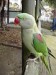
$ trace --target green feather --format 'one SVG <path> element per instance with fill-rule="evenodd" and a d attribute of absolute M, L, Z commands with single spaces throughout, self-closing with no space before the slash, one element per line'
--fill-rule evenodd
<path fill-rule="evenodd" d="M 41 34 L 42 41 L 38 41 L 40 40 L 35 36 L 39 35 L 37 33 L 33 35 L 33 45 L 35 49 L 37 52 L 40 52 L 44 55 L 40 57 L 42 58 L 41 59 L 48 71 L 50 75 L 51 75 L 51 70 L 49 66 L 48 57 L 48 51 L 47 46 L 45 42 L 44 38 Z"/>
<path fill-rule="evenodd" d="M 43 41 L 42 42 L 37 39 L 36 36 L 38 34 L 34 34 L 33 37 L 33 45 L 35 49 L 37 52 L 41 52 L 44 56 L 48 56 L 48 52 L 46 44 L 44 39 L 42 35 L 41 36 Z"/>
<path fill-rule="evenodd" d="M 51 74 L 50 68 L 49 67 L 48 59 L 47 58 L 48 58 L 48 49 L 47 49 L 47 46 L 46 43 L 42 34 L 40 33 L 40 31 L 38 30 L 34 17 L 33 16 L 26 13 L 20 13 L 20 14 L 18 14 L 18 17 L 20 19 L 21 22 L 20 22 L 21 28 L 22 28 L 22 40 L 23 40 L 23 42 L 26 47 L 26 48 L 28 48 L 29 51 L 34 54 L 36 57 L 39 56 L 45 65 L 47 69 L 49 72 Z M 40 33 L 40 36 L 39 36 L 38 38 L 36 37 Z M 24 56 L 26 52 L 24 53 Z M 26 54 L 26 56 L 29 54 Z M 27 60 L 27 57 L 25 61 Z M 41 37 L 39 38 L 39 37 Z M 24 58 L 25 59 L 25 57 Z M 38 33 L 38 34 L 37 33 Z M 27 50 L 27 49 L 26 49 Z"/>

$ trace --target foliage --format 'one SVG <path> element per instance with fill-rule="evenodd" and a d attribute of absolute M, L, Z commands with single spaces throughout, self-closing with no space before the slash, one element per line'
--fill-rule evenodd
<path fill-rule="evenodd" d="M 44 0 L 49 3 L 48 4 L 54 7 L 56 7 L 56 0 Z"/>

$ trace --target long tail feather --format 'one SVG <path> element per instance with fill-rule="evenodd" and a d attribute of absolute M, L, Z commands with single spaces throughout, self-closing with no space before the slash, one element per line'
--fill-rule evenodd
<path fill-rule="evenodd" d="M 50 55 L 54 58 L 56 59 L 56 57 L 51 53 L 48 54 Z"/>
<path fill-rule="evenodd" d="M 56 58 L 52 53 L 50 49 L 48 47 L 48 51 L 49 55 L 50 55 L 54 58 L 56 59 Z"/>
<path fill-rule="evenodd" d="M 50 75 L 52 75 L 52 72 L 49 66 L 49 63 L 46 57 L 42 56 L 44 57 L 41 57 L 41 59 L 44 64 Z"/>

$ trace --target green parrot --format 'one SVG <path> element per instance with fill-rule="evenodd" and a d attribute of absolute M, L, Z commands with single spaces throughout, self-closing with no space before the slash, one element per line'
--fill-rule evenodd
<path fill-rule="evenodd" d="M 22 13 L 18 14 L 14 21 L 15 24 L 19 24 L 21 26 L 22 36 L 22 42 L 23 46 L 22 44 L 23 47 L 21 47 L 25 49 L 22 49 L 22 53 L 23 63 L 22 62 L 23 66 L 22 64 L 23 68 L 23 73 L 25 70 L 25 65 L 26 67 L 25 63 L 26 65 L 26 61 L 30 54 L 32 54 L 36 57 L 40 57 L 42 61 L 46 67 L 49 73 L 51 74 L 51 71 L 49 65 L 48 59 L 49 53 L 52 54 L 50 53 L 52 52 L 48 51 L 48 47 L 47 46 L 43 35 L 39 30 L 36 23 L 35 19 L 32 15 L 25 13 Z M 53 57 L 55 58 L 54 55 Z"/>

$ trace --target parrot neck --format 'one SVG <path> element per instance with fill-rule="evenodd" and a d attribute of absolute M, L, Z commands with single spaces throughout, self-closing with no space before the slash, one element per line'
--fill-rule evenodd
<path fill-rule="evenodd" d="M 42 33 L 37 29 L 36 30 L 33 28 L 29 29 L 21 29 L 22 36 L 23 35 L 29 35 L 37 33 L 40 34 Z"/>
<path fill-rule="evenodd" d="M 25 28 L 24 30 L 22 27 L 21 31 L 26 33 L 27 32 L 33 33 L 33 28 L 27 29 Z"/>
<path fill-rule="evenodd" d="M 21 31 L 22 35 L 30 35 L 36 33 L 41 34 L 42 35 L 37 26 L 36 23 L 35 23 L 32 28 L 22 28 L 21 26 Z"/>

